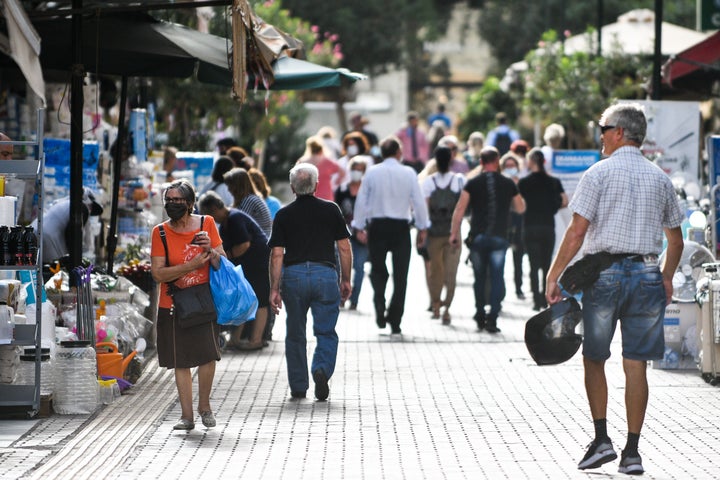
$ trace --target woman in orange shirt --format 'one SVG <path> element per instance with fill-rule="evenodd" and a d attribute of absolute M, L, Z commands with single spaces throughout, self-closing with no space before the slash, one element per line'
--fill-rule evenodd
<path fill-rule="evenodd" d="M 172 313 L 173 299 L 168 295 L 167 284 L 174 282 L 180 289 L 209 282 L 209 265 L 219 269 L 220 255 L 225 255 L 213 217 L 192 214 L 196 198 L 194 189 L 190 183 L 183 179 L 171 183 L 164 193 L 165 210 L 170 219 L 162 224 L 167 244 L 167 251 L 161 239 L 160 225 L 155 226 L 152 233 L 151 266 L 153 279 L 161 286 L 157 322 L 157 346 L 159 366 L 175 369 L 175 377 L 182 413 L 180 421 L 173 428 L 177 430 L 192 430 L 194 426 L 194 416 L 192 406 L 192 381 L 191 368 L 198 367 L 199 396 L 198 409 L 203 425 L 212 428 L 216 423 L 209 401 L 215 370 L 215 362 L 220 359 L 220 348 L 218 344 L 219 327 L 215 321 L 181 329 Z"/>

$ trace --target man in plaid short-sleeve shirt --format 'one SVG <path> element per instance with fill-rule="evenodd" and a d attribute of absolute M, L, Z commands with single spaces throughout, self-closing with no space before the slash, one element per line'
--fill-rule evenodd
<path fill-rule="evenodd" d="M 648 400 L 646 372 L 647 360 L 662 359 L 664 351 L 663 317 L 665 305 L 671 301 L 672 280 L 683 249 L 683 241 L 680 226 L 684 218 L 669 177 L 658 167 L 643 157 L 639 149 L 645 137 L 647 122 L 641 105 L 624 103 L 611 106 L 603 114 L 600 120 L 602 151 L 608 158 L 592 166 L 583 176 L 569 206 L 573 213 L 573 217 L 547 276 L 546 298 L 551 305 L 563 298 L 557 283 L 559 276 L 582 245 L 585 255 L 602 252 L 623 256 L 600 274 L 598 281 L 583 291 L 583 324 L 584 328 L 583 355 L 586 391 L 595 428 L 595 437 L 578 466 L 581 470 L 596 468 L 617 458 L 607 433 L 606 419 L 608 391 L 604 368 L 605 362 L 610 355 L 610 345 L 618 320 L 621 326 L 623 365 L 626 377 L 626 400 L 628 437 L 619 466 L 620 473 L 640 474 L 644 471 L 637 447 Z M 664 263 L 659 269 L 656 258 L 662 250 L 663 232 L 669 241 Z"/>

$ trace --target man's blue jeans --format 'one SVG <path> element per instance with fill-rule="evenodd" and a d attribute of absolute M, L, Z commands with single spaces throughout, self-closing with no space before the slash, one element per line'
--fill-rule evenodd
<path fill-rule="evenodd" d="M 352 249 L 353 259 L 353 269 L 354 273 L 353 277 L 352 292 L 350 296 L 350 303 L 353 305 L 357 305 L 365 273 L 364 268 L 365 264 L 368 260 L 369 254 L 368 246 L 359 242 L 358 240 L 353 237 L 350 240 Z"/>
<path fill-rule="evenodd" d="M 665 350 L 664 338 L 665 292 L 662 275 L 656 263 L 646 263 L 626 258 L 614 263 L 600 274 L 599 279 L 590 287 L 583 291 L 582 307 L 584 331 L 583 354 L 586 358 L 602 362 L 611 356 L 610 346 L 619 319 L 622 335 L 622 356 L 627 359 L 643 361 L 662 359 Z"/>
<path fill-rule="evenodd" d="M 474 290 L 477 315 L 485 319 L 486 292 L 485 283 L 489 268 L 490 276 L 490 317 L 497 317 L 501 307 L 501 303 L 505 295 L 504 270 L 506 253 L 509 243 L 505 238 L 479 234 L 473 240 L 470 247 L 470 260 L 472 264 L 474 273 Z"/>
<path fill-rule="evenodd" d="M 334 371 L 338 346 L 338 338 L 335 328 L 339 313 L 340 293 L 336 270 L 330 266 L 313 262 L 306 262 L 301 264 L 284 267 L 282 275 L 281 288 L 282 299 L 286 309 L 287 321 L 285 345 L 289 385 L 292 392 L 305 392 L 309 387 L 309 379 L 307 365 L 307 351 L 306 328 L 308 309 L 313 314 L 313 332 L 317 340 L 316 348 L 312 359 L 311 372 L 322 370 L 329 380 Z"/>

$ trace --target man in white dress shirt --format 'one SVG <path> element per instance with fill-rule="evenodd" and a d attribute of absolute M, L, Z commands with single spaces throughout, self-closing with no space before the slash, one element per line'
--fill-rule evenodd
<path fill-rule="evenodd" d="M 424 246 L 429 221 L 426 204 L 420 189 L 415 170 L 401 163 L 403 153 L 399 140 L 393 135 L 381 141 L 381 153 L 384 160 L 367 171 L 357 195 L 352 226 L 358 230 L 357 237 L 360 242 L 367 242 L 371 267 L 370 279 L 374 292 L 374 303 L 377 324 L 382 330 L 389 322 L 392 334 L 401 334 L 400 323 L 403 315 L 411 250 L 410 227 L 412 220 L 418 230 L 417 239 L 417 246 Z M 387 253 L 392 253 L 393 277 L 394 290 L 388 307 L 385 306 L 385 291 L 389 275 L 386 265 Z"/>

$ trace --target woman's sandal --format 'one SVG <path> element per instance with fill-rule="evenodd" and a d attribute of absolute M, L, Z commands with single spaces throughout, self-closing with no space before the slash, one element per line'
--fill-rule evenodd
<path fill-rule="evenodd" d="M 174 424 L 173 430 L 187 430 L 185 431 L 193 430 L 195 426 L 194 422 L 192 420 L 184 419 L 186 418 L 181 418 L 178 423 Z"/>
<path fill-rule="evenodd" d="M 203 425 L 208 428 L 217 426 L 216 425 L 216 420 L 212 411 L 207 411 L 203 412 L 199 412 L 202 422 Z"/>

